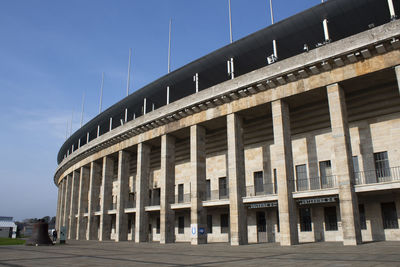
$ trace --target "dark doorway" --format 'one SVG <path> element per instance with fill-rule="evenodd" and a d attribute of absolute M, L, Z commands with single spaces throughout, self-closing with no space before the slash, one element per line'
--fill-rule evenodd
<path fill-rule="evenodd" d="M 262 243 L 267 242 L 266 222 L 265 212 L 261 211 L 256 213 L 257 227 L 257 231 L 258 243 Z"/>

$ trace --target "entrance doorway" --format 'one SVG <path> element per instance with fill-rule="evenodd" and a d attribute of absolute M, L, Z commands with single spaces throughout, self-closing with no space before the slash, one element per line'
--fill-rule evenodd
<path fill-rule="evenodd" d="M 267 242 L 266 222 L 265 212 L 261 211 L 260 211 L 256 213 L 257 231 L 257 241 L 258 243 L 262 243 Z"/>

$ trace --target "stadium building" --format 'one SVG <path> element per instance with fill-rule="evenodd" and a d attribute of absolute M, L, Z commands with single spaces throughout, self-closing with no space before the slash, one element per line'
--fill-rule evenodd
<path fill-rule="evenodd" d="M 285 246 L 304 242 L 339 241 L 346 245 L 355 245 L 362 242 L 382 240 L 400 240 L 399 222 L 400 218 L 400 23 L 396 15 L 400 14 L 400 1 L 387 0 L 330 0 L 243 38 L 180 68 L 138 90 L 98 115 L 70 136 L 59 150 L 54 182 L 58 188 L 57 230 L 65 226 L 68 239 L 148 242 L 157 241 L 161 243 L 186 242 L 193 244 L 228 242 L 233 245 L 276 241 Z"/>

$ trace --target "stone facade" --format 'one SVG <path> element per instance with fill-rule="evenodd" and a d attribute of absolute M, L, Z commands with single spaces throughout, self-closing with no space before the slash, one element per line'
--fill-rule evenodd
<path fill-rule="evenodd" d="M 266 67 L 198 93 L 200 97 L 220 97 L 220 91 L 230 98 L 226 102 L 216 101 L 197 112 L 146 130 L 139 134 L 116 142 L 86 156 L 83 152 L 88 151 L 108 139 L 112 139 L 137 126 L 133 120 L 77 150 L 62 162 L 55 176 L 59 191 L 57 227 L 66 226 L 68 238 L 143 242 L 156 241 L 161 243 L 188 242 L 194 245 L 215 242 L 229 242 L 233 245 L 263 242 L 279 242 L 283 247 L 305 242 L 339 241 L 346 245 L 356 245 L 362 242 L 382 240 L 400 240 L 400 99 L 399 92 L 400 70 L 400 52 L 391 40 L 399 34 L 400 22 L 394 21 L 353 39 L 341 40 L 340 52 L 342 56 L 368 48 L 371 56 L 337 65 L 328 70 L 322 69 L 328 59 L 321 57 L 330 50 L 339 53 L 339 44 L 333 43 L 315 50 L 319 72 L 298 73 L 295 80 L 288 79 L 288 66 L 296 65 L 300 59 L 296 57 L 275 65 L 280 73 L 279 85 L 266 89 L 271 82 L 271 68 Z M 192 106 L 195 100 L 191 95 L 138 119 L 151 121 L 170 109 Z M 385 53 L 370 48 L 379 42 L 386 46 Z M 353 47 L 361 40 L 360 47 Z"/>

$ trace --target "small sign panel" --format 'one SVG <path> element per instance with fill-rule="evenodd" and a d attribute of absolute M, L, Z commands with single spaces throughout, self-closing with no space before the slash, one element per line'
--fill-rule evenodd
<path fill-rule="evenodd" d="M 338 197 L 321 197 L 317 198 L 313 198 L 303 199 L 298 200 L 298 204 L 301 205 L 317 204 L 322 203 L 329 203 L 336 202 L 337 198 Z"/>
<path fill-rule="evenodd" d="M 204 235 L 205 233 L 205 228 L 200 227 L 199 230 L 199 234 Z"/>
<path fill-rule="evenodd" d="M 273 202 L 269 202 L 255 203 L 248 205 L 248 208 L 251 209 L 264 208 L 277 207 L 277 202 L 275 201 Z"/>
<path fill-rule="evenodd" d="M 66 238 L 65 233 L 66 235 L 66 228 L 65 226 L 61 226 L 60 229 L 60 244 L 66 243 L 65 242 Z"/>

